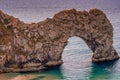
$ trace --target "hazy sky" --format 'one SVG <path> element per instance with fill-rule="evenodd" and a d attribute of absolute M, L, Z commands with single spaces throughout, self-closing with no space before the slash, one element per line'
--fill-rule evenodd
<path fill-rule="evenodd" d="M 0 10 L 2 10 L 7 13 L 16 17 L 17 17 L 26 22 L 32 22 L 36 21 L 35 22 L 45 19 L 47 17 L 52 17 L 53 15 L 61 10 L 66 9 L 76 8 L 78 10 L 87 10 L 93 8 L 98 8 L 104 10 L 105 12 L 109 12 L 105 10 L 113 10 L 115 9 L 120 10 L 120 0 L 0 0 Z"/>
<path fill-rule="evenodd" d="M 75 7 L 82 7 L 83 9 L 83 7 L 87 8 L 94 7 L 107 7 L 105 8 L 110 7 L 116 7 L 116 8 L 120 7 L 120 0 L 0 0 L 0 8 L 4 9 L 7 8 L 12 8 L 19 7 L 17 8 L 24 7 L 59 7 L 57 8 L 62 7 L 72 7 L 70 8 Z"/>

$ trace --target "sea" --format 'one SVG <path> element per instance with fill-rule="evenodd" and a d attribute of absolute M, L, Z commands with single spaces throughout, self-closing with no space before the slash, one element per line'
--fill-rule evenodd
<path fill-rule="evenodd" d="M 0 80 L 120 80 L 120 59 L 116 61 L 112 61 L 100 63 L 96 64 L 97 63 L 92 63 L 91 59 L 92 55 L 92 51 L 90 50 L 86 44 L 80 37 L 74 36 L 68 39 L 68 44 L 65 48 L 62 54 L 62 58 L 64 63 L 61 66 L 48 69 L 49 70 L 33 72 L 19 73 L 4 73 L 0 74 Z M 120 0 L 0 0 L 0 10 L 1 10 L 6 13 L 20 19 L 20 20 L 25 22 L 26 23 L 30 23 L 34 22 L 36 23 L 44 20 L 47 18 L 52 18 L 54 15 L 55 14 L 62 10 L 68 9 L 72 9 L 74 8 L 78 10 L 79 11 L 90 10 L 88 9 L 96 8 L 101 9 L 107 16 L 113 26 L 114 29 L 113 34 L 114 34 L 113 41 L 113 45 L 119 55 L 120 55 Z"/>

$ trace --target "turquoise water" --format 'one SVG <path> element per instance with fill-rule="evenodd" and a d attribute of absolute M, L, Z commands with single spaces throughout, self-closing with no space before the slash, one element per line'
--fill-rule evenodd
<path fill-rule="evenodd" d="M 62 56 L 64 63 L 60 67 L 56 67 L 42 72 L 20 73 L 8 73 L 0 74 L 0 80 L 120 80 L 120 60 L 104 63 L 95 64 L 91 62 L 92 51 L 91 51 L 81 38 L 74 36 L 75 37 L 71 37 L 68 41 L 68 45 L 65 48 L 63 53 Z M 24 21 L 28 23 L 33 22 L 38 22 L 43 20 L 47 17 L 52 17 L 53 15 L 61 10 L 66 9 L 76 8 L 78 10 L 87 10 L 91 8 L 96 7 L 104 11 L 111 22 L 114 28 L 114 44 L 113 44 L 119 55 L 120 55 L 120 1 L 118 0 L 92 0 L 90 3 L 90 0 L 75 0 L 77 1 L 69 0 L 72 2 L 65 1 L 67 2 L 59 2 L 61 0 L 57 0 L 58 2 L 50 2 L 45 2 L 46 0 L 36 0 L 36 4 L 34 0 L 15 0 L 0 0 L 0 9 L 14 16 L 19 18 Z M 24 2 L 27 1 L 29 2 Z"/>

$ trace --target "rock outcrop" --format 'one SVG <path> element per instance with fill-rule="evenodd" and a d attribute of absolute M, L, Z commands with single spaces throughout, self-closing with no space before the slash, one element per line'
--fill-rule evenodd
<path fill-rule="evenodd" d="M 68 37 L 69 38 L 73 36 L 77 36 L 83 39 L 91 50 L 93 51 L 93 55 L 92 60 L 93 62 L 108 61 L 118 59 L 119 57 L 112 44 L 113 44 L 113 28 L 111 24 L 104 13 L 100 10 L 96 9 L 93 9 L 87 12 L 88 11 L 77 11 L 74 9 L 70 10 L 65 10 L 55 14 L 53 18 L 48 18 L 42 22 L 36 23 L 27 24 L 23 22 L 18 19 L 8 15 L 0 11 L 0 72 L 12 72 L 33 71 L 37 71 L 48 67 L 53 66 L 59 65 L 63 63 L 62 58 L 62 53 L 64 48 L 67 44 Z"/>

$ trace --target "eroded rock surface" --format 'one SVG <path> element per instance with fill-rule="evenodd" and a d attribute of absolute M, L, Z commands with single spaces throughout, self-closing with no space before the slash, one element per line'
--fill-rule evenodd
<path fill-rule="evenodd" d="M 74 9 L 71 10 L 66 10 L 62 11 L 57 14 L 55 14 L 53 18 L 48 18 L 42 22 L 36 23 L 27 24 L 23 22 L 18 19 L 8 15 L 0 11 L 0 72 L 10 72 L 31 71 L 37 71 L 45 68 L 50 66 L 54 66 L 62 64 L 62 58 L 61 56 L 64 48 L 67 44 L 68 37 L 69 38 L 73 36 L 77 36 L 83 39 L 89 47 L 93 52 L 92 62 L 106 61 L 118 59 L 119 57 L 117 53 L 113 47 L 113 28 L 111 24 L 104 13 L 100 10 L 96 9 L 93 9 L 87 12 L 88 11 L 77 11 Z"/>

